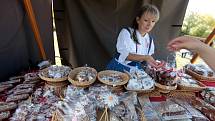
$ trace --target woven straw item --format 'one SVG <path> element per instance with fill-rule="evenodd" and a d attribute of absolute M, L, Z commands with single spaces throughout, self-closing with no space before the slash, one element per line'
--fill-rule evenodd
<path fill-rule="evenodd" d="M 50 82 L 59 82 L 64 81 L 68 79 L 67 76 L 62 78 L 49 78 L 48 75 L 48 68 L 46 68 L 40 71 L 44 73 L 43 74 L 47 75 L 45 76 L 44 76 L 40 73 L 39 72 L 39 77 L 43 80 Z"/>
<path fill-rule="evenodd" d="M 200 81 L 204 81 L 202 80 L 208 81 L 215 82 L 215 77 L 206 77 L 196 73 L 197 72 L 195 72 L 191 70 L 186 68 L 185 71 L 185 73 Z"/>
<path fill-rule="evenodd" d="M 117 86 L 121 85 L 125 85 L 128 81 L 129 80 L 129 76 L 125 73 L 120 72 L 111 70 L 107 70 L 103 71 L 100 71 L 97 76 L 99 81 L 107 85 Z M 121 77 L 123 81 L 116 83 L 111 82 L 108 80 L 103 80 L 102 77 L 104 76 L 113 75 L 111 74 L 116 74 L 120 76 Z"/>
<path fill-rule="evenodd" d="M 70 73 L 68 77 L 68 80 L 75 86 L 83 87 L 87 87 L 94 83 L 96 79 L 97 73 L 97 72 L 94 68 L 86 67 L 80 67 L 73 69 Z M 88 81 L 82 82 L 76 81 L 74 80 L 76 75 L 83 70 L 85 70 L 86 69 L 91 69 L 95 75 L 96 75 L 94 79 Z"/>
<path fill-rule="evenodd" d="M 176 89 L 177 88 L 177 84 L 174 85 L 176 86 L 171 86 L 161 85 L 160 83 L 156 83 L 155 81 L 155 86 L 159 89 L 157 90 L 163 93 L 169 93 L 171 91 Z"/>
<path fill-rule="evenodd" d="M 207 88 L 207 86 L 202 83 L 198 81 L 196 81 L 200 87 L 195 87 L 182 85 L 178 83 L 178 88 L 181 90 L 190 91 L 197 92 Z"/>

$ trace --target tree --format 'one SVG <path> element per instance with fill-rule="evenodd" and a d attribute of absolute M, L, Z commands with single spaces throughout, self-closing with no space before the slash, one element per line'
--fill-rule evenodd
<path fill-rule="evenodd" d="M 200 14 L 193 12 L 189 12 L 188 15 L 186 15 L 184 20 L 181 32 L 182 35 L 188 35 L 200 37 L 206 38 L 211 32 L 215 26 L 215 18 L 211 17 L 213 16 Z"/>

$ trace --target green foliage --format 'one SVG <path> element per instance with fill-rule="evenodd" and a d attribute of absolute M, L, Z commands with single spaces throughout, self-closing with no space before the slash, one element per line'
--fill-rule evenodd
<path fill-rule="evenodd" d="M 200 37 L 206 38 L 211 32 L 215 26 L 215 20 L 212 16 L 206 15 L 202 15 L 197 13 L 191 12 L 190 13 L 189 12 L 187 16 L 186 14 L 183 24 L 181 34 L 184 35 L 188 35 Z"/>

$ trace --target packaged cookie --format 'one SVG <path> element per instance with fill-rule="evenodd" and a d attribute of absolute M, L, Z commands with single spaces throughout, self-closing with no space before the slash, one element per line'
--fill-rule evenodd
<path fill-rule="evenodd" d="M 10 112 L 8 111 L 4 112 L 0 112 L 0 120 L 3 120 L 9 118 L 10 114 Z"/>
<path fill-rule="evenodd" d="M 1 102 L 0 105 L 0 112 L 3 112 L 12 110 L 16 108 L 17 106 L 18 105 L 14 102 L 10 102 L 6 103 L 7 102 Z"/>
<path fill-rule="evenodd" d="M 6 100 L 6 102 L 10 102 L 23 100 L 28 98 L 29 96 L 29 94 L 22 94 L 20 95 L 9 95 Z"/>

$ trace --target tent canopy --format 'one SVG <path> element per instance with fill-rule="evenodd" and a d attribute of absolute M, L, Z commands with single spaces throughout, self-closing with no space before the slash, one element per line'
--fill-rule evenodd
<path fill-rule="evenodd" d="M 58 38 L 60 52 L 63 59 L 63 63 L 67 65 L 72 65 L 73 67 L 82 66 L 86 64 L 100 70 L 104 69 L 106 64 L 111 58 L 115 51 L 116 38 L 121 28 L 128 26 L 130 26 L 138 9 L 141 5 L 149 3 L 157 6 L 161 13 L 160 19 L 151 33 L 155 39 L 156 51 L 155 57 L 158 59 L 165 59 L 169 52 L 165 49 L 168 41 L 178 35 L 181 27 L 187 6 L 188 0 L 174 0 L 174 3 L 170 0 L 91 0 L 54 0 L 54 8 L 56 27 Z M 5 81 L 8 77 L 16 75 L 20 72 L 25 71 L 34 66 L 41 60 L 38 47 L 34 38 L 33 32 L 30 26 L 28 17 L 24 8 L 23 1 L 16 1 L 1 0 L 0 15 L 1 15 L 0 22 L 1 43 L 0 46 L 0 77 L 1 81 Z M 46 54 L 48 59 L 54 62 L 53 32 L 52 21 L 51 0 L 31 0 L 33 8 L 39 28 Z"/>

